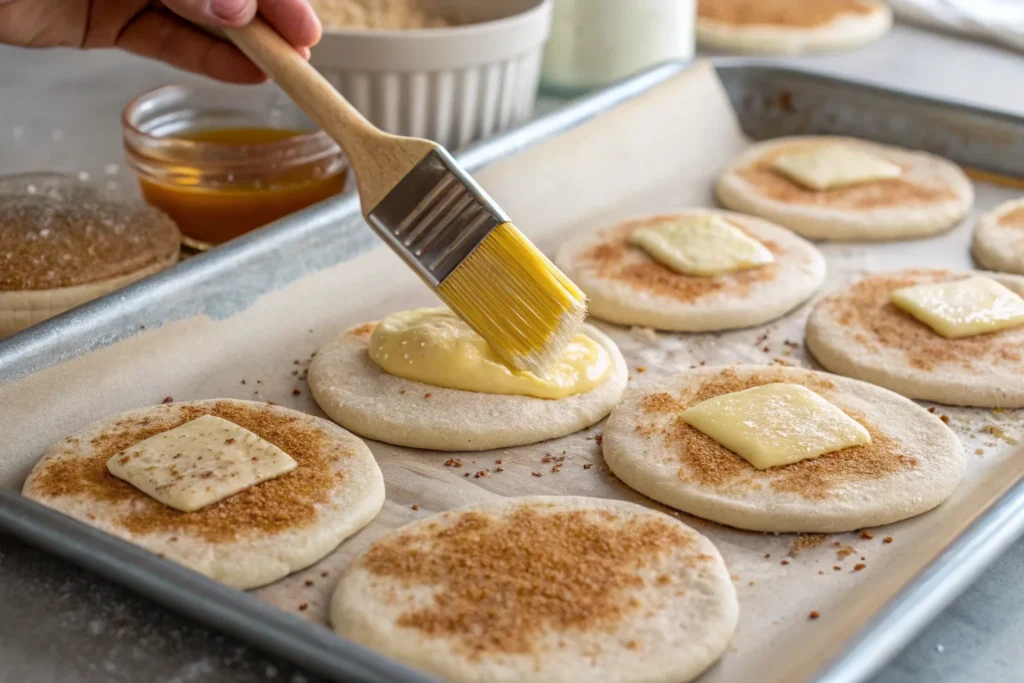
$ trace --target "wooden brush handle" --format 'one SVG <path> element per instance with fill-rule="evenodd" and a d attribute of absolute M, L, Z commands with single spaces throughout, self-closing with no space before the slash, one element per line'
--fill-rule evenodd
<path fill-rule="evenodd" d="M 376 128 L 336 91 L 333 86 L 272 28 L 257 16 L 245 27 L 223 29 L 228 38 L 245 54 L 277 83 L 305 113 L 341 146 L 348 158 L 356 177 L 363 214 L 369 214 L 402 178 L 434 148 L 434 143 L 425 140 L 389 135 Z"/>

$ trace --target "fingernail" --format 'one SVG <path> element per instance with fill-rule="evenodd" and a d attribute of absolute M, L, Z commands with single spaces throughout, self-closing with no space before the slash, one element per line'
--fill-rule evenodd
<path fill-rule="evenodd" d="M 209 8 L 211 13 L 217 18 L 228 21 L 236 21 L 244 16 L 251 0 L 210 0 Z"/>

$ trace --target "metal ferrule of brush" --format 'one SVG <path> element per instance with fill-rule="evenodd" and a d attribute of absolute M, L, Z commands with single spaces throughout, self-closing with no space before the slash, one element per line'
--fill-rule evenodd
<path fill-rule="evenodd" d="M 475 181 L 461 170 L 445 150 L 437 148 L 413 168 L 368 215 L 370 225 L 427 283 L 436 288 L 486 237 L 495 227 L 510 220 Z"/>

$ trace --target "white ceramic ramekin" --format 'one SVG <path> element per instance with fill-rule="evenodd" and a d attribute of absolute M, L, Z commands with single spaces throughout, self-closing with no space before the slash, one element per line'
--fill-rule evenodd
<path fill-rule="evenodd" d="M 414 30 L 325 29 L 321 43 L 313 49 L 312 62 L 350 102 L 377 126 L 388 132 L 429 138 L 453 150 L 529 119 L 535 103 L 544 45 L 550 31 L 552 0 L 437 0 L 439 8 L 476 21 L 460 27 Z"/>

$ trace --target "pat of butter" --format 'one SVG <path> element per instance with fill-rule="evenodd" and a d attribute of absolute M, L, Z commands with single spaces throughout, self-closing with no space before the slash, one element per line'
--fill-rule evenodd
<path fill-rule="evenodd" d="M 679 218 L 639 229 L 631 237 L 631 242 L 645 250 L 651 257 L 675 271 L 686 275 L 709 276 L 756 267 L 773 262 L 775 258 L 766 247 L 720 217 L 712 214 L 704 214 Z"/>
<path fill-rule="evenodd" d="M 885 159 L 846 145 L 835 143 L 826 143 L 811 146 L 778 156 L 772 163 L 773 170 L 809 189 L 819 191 L 874 181 L 897 178 L 903 173 L 901 167 Z"/>
<path fill-rule="evenodd" d="M 260 483 L 291 471 L 297 466 L 295 461 L 285 452 L 251 432 L 231 422 L 212 415 L 205 415 L 170 430 L 159 433 L 116 454 L 107 461 L 107 468 L 114 476 L 124 480 L 160 502 L 184 512 L 196 511 Z"/>
<path fill-rule="evenodd" d="M 785 383 L 773 383 L 708 399 L 683 411 L 681 416 L 684 421 L 743 458 L 759 470 L 793 463 L 854 446 L 871 443 L 871 436 L 863 426 L 817 394 L 803 386 Z"/>
<path fill-rule="evenodd" d="M 612 370 L 612 360 L 609 353 L 599 344 L 585 334 L 577 334 L 567 345 L 562 354 L 544 377 L 509 367 L 478 333 L 447 308 L 427 308 L 399 312 L 387 316 L 377 324 L 370 339 L 369 354 L 372 361 L 389 374 L 445 388 L 484 393 L 522 395 L 551 399 L 556 399 L 591 390 L 601 383 Z"/>
<path fill-rule="evenodd" d="M 1001 284 L 987 277 L 977 276 L 957 281 L 913 286 L 897 290 L 891 294 L 892 302 L 945 338 L 955 339 L 982 334 L 1024 325 L 1024 300 L 1018 294 Z"/>

